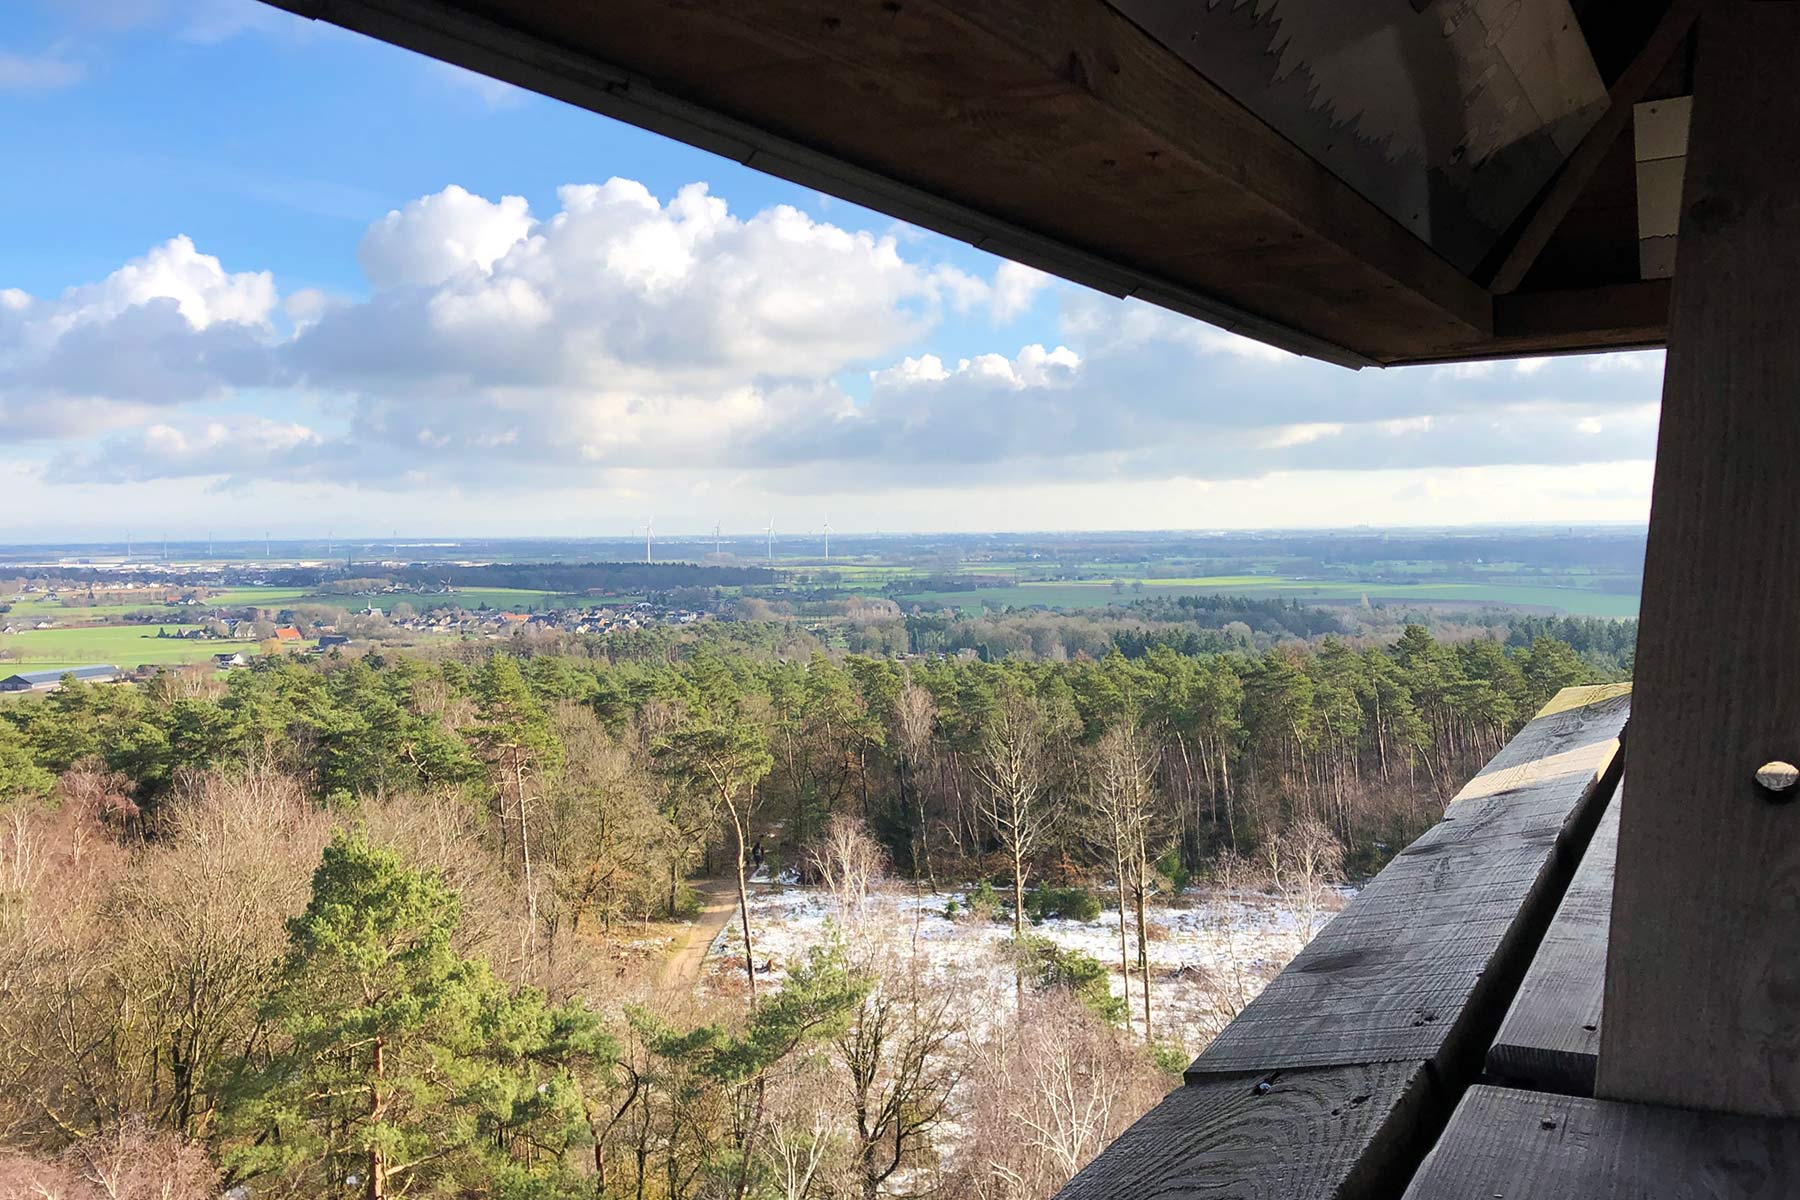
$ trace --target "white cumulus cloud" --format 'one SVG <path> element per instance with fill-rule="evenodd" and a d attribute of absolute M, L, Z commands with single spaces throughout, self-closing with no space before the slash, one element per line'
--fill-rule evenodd
<path fill-rule="evenodd" d="M 1036 301 L 1038 296 L 1053 280 L 1046 273 L 1018 263 L 1008 261 L 1001 264 L 996 270 L 992 287 L 992 310 L 997 321 L 1004 322 L 1012 321 L 1030 309 Z"/>
<path fill-rule="evenodd" d="M 508 195 L 493 203 L 452 184 L 441 192 L 412 201 L 401 210 L 393 210 L 366 231 L 357 254 L 364 273 L 376 288 L 438 285 L 466 270 L 487 274 L 494 262 L 527 236 L 533 224 L 525 198 Z"/>
<path fill-rule="evenodd" d="M 180 235 L 125 264 L 99 282 L 68 288 L 59 298 L 35 298 L 16 288 L 0 292 L 0 438 L 28 438 L 89 432 L 141 417 L 146 410 L 215 398 L 235 388 L 269 383 L 273 376 L 270 321 L 279 297 L 269 272 L 229 272 L 216 257 L 199 252 L 189 238 Z"/>
<path fill-rule="evenodd" d="M 553 212 L 535 213 L 521 196 L 481 197 L 455 185 L 404 204 L 372 223 L 357 249 L 370 289 L 362 298 L 299 290 L 283 297 L 268 272 L 234 271 L 178 236 L 98 281 L 47 299 L 0 289 L 0 437 L 61 439 L 53 473 L 86 479 L 197 478 L 468 491 L 586 486 L 610 478 L 653 490 L 655 477 L 748 479 L 775 491 L 918 488 L 1104 479 L 1222 481 L 1296 472 L 1643 460 L 1655 445 L 1655 357 L 1539 360 L 1519 369 L 1341 371 L 1143 304 L 1059 287 L 1057 326 L 977 354 L 934 354 L 929 340 L 946 322 L 985 312 L 997 322 L 1032 310 L 1046 277 L 1006 264 L 986 278 L 937 261 L 899 234 L 846 229 L 784 205 L 740 215 L 698 183 L 663 199 L 635 181 L 563 186 Z M 866 395 L 840 383 L 866 379 Z"/>

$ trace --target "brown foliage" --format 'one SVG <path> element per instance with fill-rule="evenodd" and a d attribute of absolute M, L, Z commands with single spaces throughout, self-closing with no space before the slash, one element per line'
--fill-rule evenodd
<path fill-rule="evenodd" d="M 188 775 L 161 809 L 153 839 L 128 849 L 80 803 L 66 802 L 56 813 L 16 814 L 0 845 L 6 864 L 0 943 L 0 1131 L 10 1142 L 50 1149 L 122 1130 L 134 1114 L 197 1137 L 208 1129 L 229 1061 L 255 1047 L 261 1035 L 257 1004 L 285 946 L 284 920 L 302 907 L 327 829 L 295 780 L 269 770 Z"/>
<path fill-rule="evenodd" d="M 155 1130 L 140 1118 L 130 1118 L 115 1131 L 82 1141 L 51 1160 L 0 1152 L 0 1197 L 39 1200 L 204 1200 L 216 1196 L 216 1175 L 203 1148 L 169 1133 Z"/>
<path fill-rule="evenodd" d="M 1055 992 L 1025 997 L 1001 1027 L 971 1046 L 963 1143 L 957 1151 L 952 1193 L 973 1200 L 1046 1200 L 1168 1090 L 1175 1081 L 1156 1067 L 1138 1044 L 1089 1013 L 1070 997 Z"/>

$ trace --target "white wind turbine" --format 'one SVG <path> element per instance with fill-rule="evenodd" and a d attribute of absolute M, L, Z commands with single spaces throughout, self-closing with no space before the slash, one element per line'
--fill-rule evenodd
<path fill-rule="evenodd" d="M 828 561 L 830 557 L 830 536 L 832 529 L 829 520 L 828 511 L 825 515 L 822 530 L 824 542 L 824 558 Z"/>
<path fill-rule="evenodd" d="M 775 528 L 772 513 L 765 530 L 767 538 L 767 557 L 769 566 L 773 567 L 773 536 Z"/>
<path fill-rule="evenodd" d="M 654 518 L 652 514 L 646 519 L 645 532 L 645 564 L 652 563 L 652 543 Z"/>

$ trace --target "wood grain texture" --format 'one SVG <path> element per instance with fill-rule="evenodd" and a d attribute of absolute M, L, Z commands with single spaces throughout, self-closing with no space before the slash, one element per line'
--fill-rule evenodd
<path fill-rule="evenodd" d="M 1717 0 L 1697 25 L 1695 92 L 1638 643 L 1634 725 L 1628 761 L 1633 791 L 1621 826 L 1597 1090 L 1605 1097 L 1744 1113 L 1800 1116 L 1800 803 L 1772 804 L 1752 780 L 1755 769 L 1768 760 L 1800 761 L 1800 596 L 1791 565 L 1800 560 L 1800 510 L 1794 485 L 1800 453 L 1800 159 L 1788 151 L 1800 126 L 1800 4 Z"/>
<path fill-rule="evenodd" d="M 1546 352 L 1643 341 L 1644 329 L 1595 328 L 1592 306 L 1564 328 L 1556 305 L 1516 336 L 1496 341 L 1493 296 L 1100 0 L 754 0 L 610 0 L 606 3 L 543 3 L 539 0 L 269 0 L 301 14 L 336 23 L 632 123 L 1118 295 L 1131 295 L 1303 352 L 1350 364 Z"/>
<path fill-rule="evenodd" d="M 1405 1193 L 1405 1200 L 1684 1200 L 1791 1200 L 1800 1190 L 1800 1121 L 1704 1113 L 1482 1086 L 1470 1089 Z"/>
<path fill-rule="evenodd" d="M 1425 1064 L 1414 1062 L 1282 1072 L 1258 1091 L 1259 1075 L 1181 1086 L 1131 1127 L 1060 1192 L 1057 1200 L 1155 1200 L 1159 1198 L 1217 1197 L 1233 1200 L 1353 1200 L 1392 1193 L 1393 1170 L 1404 1170 L 1422 1149 L 1413 1140 L 1432 1106 L 1448 1107 L 1436 1093 Z"/>
<path fill-rule="evenodd" d="M 1630 125 L 1633 105 L 1644 98 L 1657 77 L 1685 39 L 1705 0 L 1665 0 L 1664 12 L 1644 46 L 1609 89 L 1609 109 L 1589 131 L 1555 178 L 1548 184 L 1513 241 L 1486 272 L 1477 272 L 1477 277 L 1487 279 L 1492 290 L 1501 294 L 1515 291 L 1604 160 Z"/>
<path fill-rule="evenodd" d="M 1225 1073 L 1374 1062 L 1426 1060 L 1455 1077 L 1452 1064 L 1471 1055 L 1477 1064 L 1550 915 L 1598 813 L 1593 802 L 1611 787 L 1631 698 L 1617 695 L 1538 716 L 1450 802 L 1443 821 L 1399 854 L 1208 1047 L 1188 1070 L 1190 1081 Z"/>
<path fill-rule="evenodd" d="M 1607 942 L 1623 789 L 1622 785 L 1609 803 L 1487 1055 L 1487 1073 L 1515 1086 L 1592 1097 L 1599 1049 Z"/>
<path fill-rule="evenodd" d="M 1659 279 L 1620 284 L 1545 291 L 1523 291 L 1494 298 L 1494 338 L 1490 349 L 1496 354 L 1513 352 L 1514 347 L 1542 345 L 1546 339 L 1585 336 L 1593 346 L 1606 345 L 1622 349 L 1660 344 L 1666 336 L 1670 290 L 1669 280 Z"/>

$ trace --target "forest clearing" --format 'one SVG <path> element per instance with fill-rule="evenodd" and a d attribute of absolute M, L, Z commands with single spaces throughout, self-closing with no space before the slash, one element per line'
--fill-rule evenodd
<path fill-rule="evenodd" d="M 1190 1057 L 1262 989 L 1354 893 L 1343 886 L 1318 890 L 1311 909 L 1303 895 L 1207 885 L 1147 905 L 1153 1041 Z M 973 889 L 933 894 L 899 882 L 871 889 L 845 936 L 873 943 L 902 958 L 916 954 L 934 983 L 969 998 L 971 1014 L 1012 1005 L 1015 992 L 1010 926 L 970 899 Z M 750 894 L 750 922 L 760 972 L 777 984 L 843 921 L 839 904 L 828 887 L 762 883 Z M 1029 927 L 1032 934 L 1105 965 L 1109 994 L 1129 1001 L 1138 1035 L 1142 1036 L 1141 979 L 1130 980 L 1135 995 L 1126 998 L 1117 908 L 1084 919 L 1052 915 Z M 743 938 L 736 925 L 726 920 L 707 951 L 702 987 L 731 995 L 742 991 Z"/>

